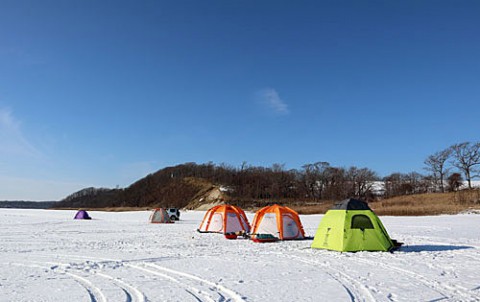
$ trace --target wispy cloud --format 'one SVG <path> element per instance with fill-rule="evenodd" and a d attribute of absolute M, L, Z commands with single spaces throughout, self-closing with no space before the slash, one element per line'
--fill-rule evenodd
<path fill-rule="evenodd" d="M 21 130 L 21 125 L 20 121 L 15 118 L 12 113 L 10 109 L 0 108 L 0 154 L 4 154 L 26 156 L 39 156 L 40 153 L 38 151 L 24 136 Z"/>
<path fill-rule="evenodd" d="M 280 98 L 279 94 L 278 93 L 275 89 L 271 88 L 266 88 L 259 91 L 258 94 L 263 104 L 269 108 L 269 110 L 275 114 L 280 115 L 287 115 L 291 112 L 290 111 L 286 102 Z"/>

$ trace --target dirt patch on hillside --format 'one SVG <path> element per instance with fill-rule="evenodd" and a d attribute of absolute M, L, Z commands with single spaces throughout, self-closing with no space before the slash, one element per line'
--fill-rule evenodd
<path fill-rule="evenodd" d="M 207 189 L 199 191 L 194 197 L 190 203 L 184 209 L 193 210 L 207 210 L 212 207 L 216 205 L 227 203 L 231 199 L 225 193 L 221 191 L 219 187 L 213 186 Z"/>

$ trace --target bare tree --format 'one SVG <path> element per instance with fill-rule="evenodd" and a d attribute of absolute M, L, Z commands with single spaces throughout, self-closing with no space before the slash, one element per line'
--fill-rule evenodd
<path fill-rule="evenodd" d="M 379 179 L 378 175 L 373 171 L 367 168 L 358 168 L 352 165 L 346 172 L 345 176 L 347 180 L 349 188 L 347 195 L 354 197 L 363 198 L 371 191 L 375 181 Z"/>
<path fill-rule="evenodd" d="M 463 172 L 468 183 L 468 188 L 471 189 L 471 178 L 476 176 L 471 174 L 476 172 L 475 167 L 480 164 L 480 142 L 475 143 L 465 142 L 458 144 L 453 145 L 449 148 L 451 148 L 454 159 L 452 162 L 452 164 Z"/>
<path fill-rule="evenodd" d="M 423 188 L 423 184 L 424 176 L 416 172 L 409 172 L 411 173 L 405 174 L 405 181 L 410 185 L 411 189 L 411 193 L 415 194 L 424 193 Z"/>
<path fill-rule="evenodd" d="M 324 198 L 334 200 L 340 200 L 348 197 L 347 184 L 346 178 L 345 176 L 346 172 L 345 168 L 341 167 L 327 167 L 322 175 L 322 180 L 325 184 L 324 187 Z"/>
<path fill-rule="evenodd" d="M 302 182 L 308 193 L 309 197 L 310 197 L 316 200 L 323 198 L 323 193 L 325 186 L 326 179 L 325 174 L 326 171 L 330 166 L 328 162 L 317 162 L 313 164 L 307 164 L 302 166 L 303 170 L 303 180 Z"/>
<path fill-rule="evenodd" d="M 452 149 L 449 148 L 442 151 L 437 152 L 434 154 L 429 156 L 423 163 L 428 167 L 424 168 L 428 171 L 432 172 L 432 173 L 436 187 L 439 184 L 440 189 L 442 193 L 445 191 L 444 186 L 444 180 L 445 176 L 448 172 L 448 169 L 445 168 L 447 160 L 449 159 L 452 153 Z"/>
<path fill-rule="evenodd" d="M 427 192 L 424 182 L 424 178 L 421 174 L 414 172 L 409 173 L 405 174 L 397 172 L 385 177 L 384 176 L 385 197 L 390 198 L 390 197 L 413 194 L 422 193 Z"/>
<path fill-rule="evenodd" d="M 383 178 L 384 184 L 385 193 L 384 194 L 386 198 L 390 198 L 399 195 L 401 195 L 400 190 L 401 185 L 402 187 L 403 179 L 403 174 L 397 172 L 389 175 Z"/>
<path fill-rule="evenodd" d="M 285 164 L 275 163 L 273 164 L 272 165 L 271 170 L 274 172 L 281 172 L 285 171 Z"/>
<path fill-rule="evenodd" d="M 451 192 L 457 191 L 460 187 L 462 184 L 463 179 L 460 173 L 453 173 L 447 178 L 448 186 L 448 190 Z"/>

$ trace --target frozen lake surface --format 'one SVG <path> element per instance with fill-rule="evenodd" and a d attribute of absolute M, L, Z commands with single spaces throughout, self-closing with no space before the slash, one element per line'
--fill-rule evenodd
<path fill-rule="evenodd" d="M 480 301 L 480 215 L 473 214 L 426 217 L 380 217 L 391 237 L 406 244 L 395 253 L 373 252 L 343 253 L 310 249 L 311 240 L 268 243 L 255 243 L 244 239 L 228 240 L 219 234 L 201 234 L 196 232 L 205 212 L 182 212 L 180 221 L 173 224 L 148 224 L 149 212 L 88 212 L 94 218 L 89 221 L 72 220 L 76 211 L 0 209 L 0 301 L 247 301 Z M 322 215 L 300 215 L 307 235 L 314 236 Z M 251 223 L 253 214 L 247 213 Z"/>

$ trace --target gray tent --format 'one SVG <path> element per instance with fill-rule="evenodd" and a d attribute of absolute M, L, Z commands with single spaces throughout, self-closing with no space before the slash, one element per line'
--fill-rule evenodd
<path fill-rule="evenodd" d="M 334 210 L 371 210 L 366 202 L 356 199 L 347 199 L 335 204 L 331 209 Z"/>

